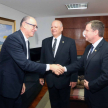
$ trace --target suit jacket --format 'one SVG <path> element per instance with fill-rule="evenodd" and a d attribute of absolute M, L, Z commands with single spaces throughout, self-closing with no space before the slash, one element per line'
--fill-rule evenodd
<path fill-rule="evenodd" d="M 80 68 L 84 67 L 85 71 L 85 78 L 88 82 L 89 80 L 89 90 L 85 89 L 85 97 L 86 99 L 89 98 L 92 104 L 93 104 L 99 108 L 108 108 L 108 43 L 103 39 L 98 45 L 95 49 L 92 54 L 88 59 L 87 61 L 87 56 L 90 49 L 91 45 L 88 45 L 81 59 L 77 62 L 68 66 L 67 67 L 68 72 L 79 70 Z"/>
<path fill-rule="evenodd" d="M 54 57 L 52 50 L 52 41 L 53 37 L 50 37 L 43 40 L 42 44 L 41 59 L 41 63 L 52 64 L 59 64 L 63 66 L 69 65 L 70 64 L 77 60 L 77 56 L 75 42 L 73 39 L 63 36 L 62 35 L 58 48 L 58 50 L 57 50 L 55 58 Z M 75 73 L 72 75 L 67 75 L 67 72 L 66 72 L 63 74 L 59 76 L 56 75 L 50 71 L 45 74 L 46 80 L 48 87 L 53 87 L 51 86 L 55 85 L 55 87 L 59 89 L 63 88 L 67 86 L 69 86 L 70 81 L 77 82 L 77 73 Z M 44 76 L 40 76 L 41 78 Z"/>
<path fill-rule="evenodd" d="M 0 94 L 4 96 L 5 97 L 12 98 L 16 98 L 20 95 L 22 87 L 22 85 L 24 81 L 24 76 L 26 71 L 33 72 L 38 72 L 42 74 L 44 74 L 46 69 L 46 65 L 45 64 L 41 64 L 31 61 L 27 59 L 27 54 L 25 41 L 21 31 L 19 31 L 21 30 L 17 31 L 9 36 L 7 38 L 3 44 L 1 51 L 0 58 Z"/>

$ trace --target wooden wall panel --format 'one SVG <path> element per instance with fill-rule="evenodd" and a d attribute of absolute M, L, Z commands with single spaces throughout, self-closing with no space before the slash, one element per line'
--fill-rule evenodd
<path fill-rule="evenodd" d="M 100 16 L 89 16 L 91 17 L 87 17 L 87 22 L 88 22 L 92 20 L 100 20 Z"/>
<path fill-rule="evenodd" d="M 82 55 L 84 52 L 86 47 L 89 43 L 86 41 L 84 40 L 86 39 L 75 39 L 76 46 L 77 50 L 77 55 Z"/>
<path fill-rule="evenodd" d="M 56 20 L 58 20 L 62 21 L 64 29 L 63 31 L 63 35 L 71 38 L 75 40 L 77 51 L 77 55 L 82 55 L 84 52 L 86 47 L 89 43 L 90 42 L 86 42 L 86 41 L 82 34 L 85 28 L 85 24 L 90 21 L 93 20 L 98 20 L 102 21 L 105 25 L 105 30 L 104 37 L 107 42 L 108 40 L 108 16 L 91 16 L 87 17 L 79 17 L 65 18 L 56 18 Z"/>
<path fill-rule="evenodd" d="M 82 34 L 82 31 L 83 33 L 84 29 L 64 29 L 63 31 L 63 35 L 69 37 L 73 39 L 85 39 Z"/>
<path fill-rule="evenodd" d="M 83 17 L 79 17 L 77 18 L 73 18 L 73 22 L 74 28 L 78 29 L 79 28 L 85 28 L 85 25 L 87 21 L 87 18 L 85 17 L 81 18 Z"/>
<path fill-rule="evenodd" d="M 104 38 L 108 38 L 108 28 L 105 28 L 104 37 Z"/>
<path fill-rule="evenodd" d="M 85 40 L 81 39 L 77 40 L 75 40 L 77 50 L 81 50 L 79 51 L 84 50 L 85 50 L 85 49 L 87 45 L 86 46 L 87 42 Z"/>
<path fill-rule="evenodd" d="M 63 35 L 69 37 L 73 39 L 75 39 L 75 34 L 73 29 L 64 29 L 63 31 Z"/>
<path fill-rule="evenodd" d="M 78 18 L 80 17 L 76 18 L 59 18 L 61 19 L 57 18 L 55 18 L 63 22 L 63 27 L 66 28 L 85 28 L 85 25 L 87 21 L 87 18 L 86 17 Z"/>
<path fill-rule="evenodd" d="M 64 19 L 63 17 L 61 21 L 63 22 L 63 27 L 66 28 L 74 28 L 73 22 L 73 18 L 66 18 Z"/>
<path fill-rule="evenodd" d="M 108 16 L 100 16 L 100 21 L 102 21 L 105 25 L 106 29 L 108 26 Z"/>

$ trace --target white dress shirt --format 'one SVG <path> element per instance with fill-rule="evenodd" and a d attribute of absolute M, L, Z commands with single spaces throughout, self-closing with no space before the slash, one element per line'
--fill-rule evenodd
<path fill-rule="evenodd" d="M 55 58 L 59 45 L 62 35 L 61 35 L 56 38 L 57 40 L 55 51 L 54 56 Z M 54 36 L 52 42 L 52 48 L 54 43 L 55 38 Z M 67 72 L 67 68 L 65 66 L 64 69 L 65 67 L 65 72 Z"/>
<path fill-rule="evenodd" d="M 61 38 L 61 35 L 56 38 L 57 40 L 57 41 L 55 49 L 54 57 L 55 57 L 57 50 L 58 49 Z M 52 48 L 54 43 L 55 38 L 54 36 L 52 42 Z"/>
<path fill-rule="evenodd" d="M 28 46 L 28 40 L 22 31 L 21 31 L 23 35 L 26 45 L 27 53 L 27 60 L 30 55 L 28 53 L 28 49 L 29 51 Z M 46 71 L 49 71 L 50 69 L 50 68 L 49 64 L 46 64 Z"/>
<path fill-rule="evenodd" d="M 21 31 L 23 35 L 26 45 L 27 53 L 27 59 L 29 58 L 28 49 L 29 51 L 28 46 L 28 41 L 29 41 L 23 33 L 22 31 Z"/>

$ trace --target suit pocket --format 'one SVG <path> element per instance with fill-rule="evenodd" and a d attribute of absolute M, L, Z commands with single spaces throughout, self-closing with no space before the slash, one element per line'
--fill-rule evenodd
<path fill-rule="evenodd" d="M 11 85 L 19 81 L 16 80 L 18 79 L 16 74 L 11 73 L 3 72 L 2 76 L 2 80 L 4 84 L 6 84 L 8 86 L 7 84 Z"/>

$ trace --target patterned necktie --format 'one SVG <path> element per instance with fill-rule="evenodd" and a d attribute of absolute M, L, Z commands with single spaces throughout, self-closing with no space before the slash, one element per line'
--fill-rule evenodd
<path fill-rule="evenodd" d="M 54 39 L 54 43 L 52 48 L 53 54 L 55 54 L 55 50 L 57 41 L 57 39 Z"/>
<path fill-rule="evenodd" d="M 90 52 L 87 59 L 89 58 L 92 53 L 94 47 L 95 46 L 91 45 Z"/>

